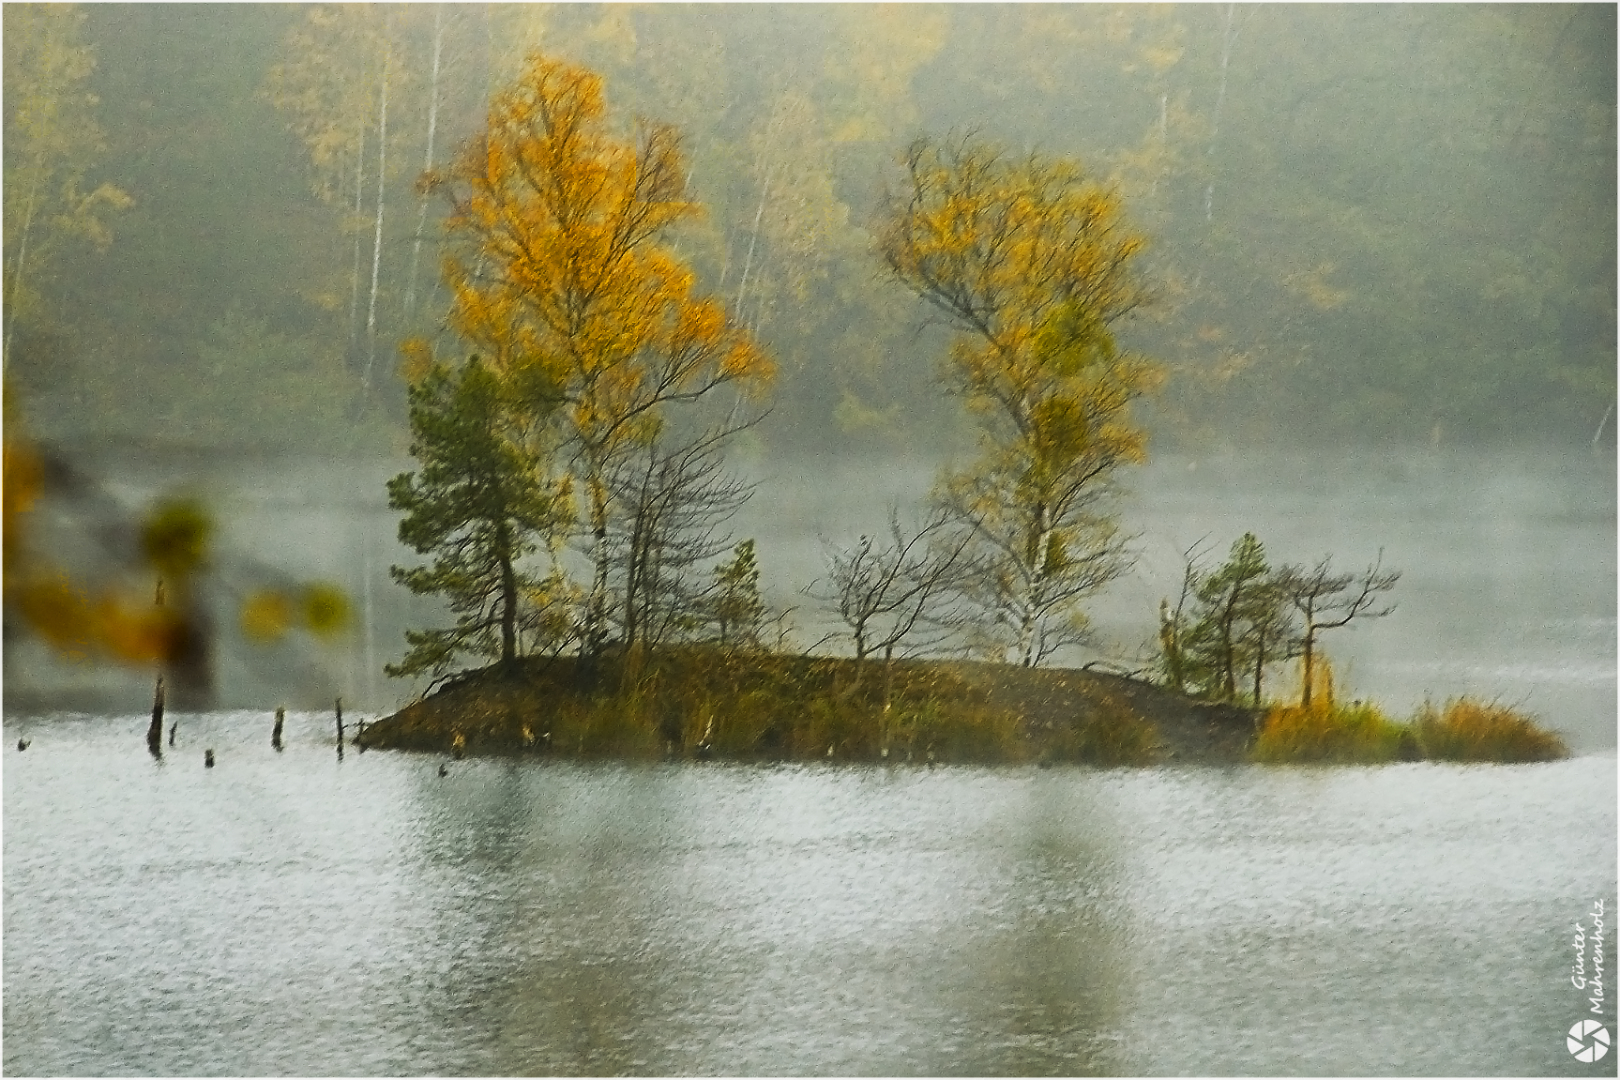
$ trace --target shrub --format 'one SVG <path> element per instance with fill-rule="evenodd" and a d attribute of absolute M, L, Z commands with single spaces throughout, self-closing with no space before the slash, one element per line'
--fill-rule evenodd
<path fill-rule="evenodd" d="M 1418 756 L 1418 749 L 1408 729 L 1389 720 L 1377 706 L 1371 703 L 1355 702 L 1348 705 L 1314 704 L 1309 708 L 1295 705 L 1273 707 L 1266 715 L 1253 750 L 1254 760 L 1265 763 L 1331 762 L 1336 763 L 1378 763 Z"/>
<path fill-rule="evenodd" d="M 1529 762 L 1553 760 L 1569 756 L 1568 747 L 1557 734 L 1541 728 L 1533 718 L 1498 703 L 1483 703 L 1463 697 L 1448 701 L 1443 710 L 1436 710 L 1432 704 L 1426 702 L 1414 719 L 1413 727 L 1425 757 L 1437 760 L 1465 762 Z"/>

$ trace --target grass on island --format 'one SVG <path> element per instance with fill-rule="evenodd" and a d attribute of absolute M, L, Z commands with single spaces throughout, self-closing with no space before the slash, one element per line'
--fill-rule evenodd
<path fill-rule="evenodd" d="M 1022 669 L 939 661 L 896 661 L 886 675 L 882 662 L 685 646 L 629 657 L 609 654 L 590 665 L 576 658 L 530 658 L 460 676 L 436 693 L 365 729 L 366 746 L 471 754 L 545 752 L 572 758 L 634 760 L 681 758 L 754 761 L 812 761 L 1137 766 L 1168 759 L 1198 760 L 1196 751 L 1166 755 L 1189 736 L 1183 730 L 1167 744 L 1157 723 L 1176 724 L 1176 709 L 1147 704 L 1130 686 L 1093 679 L 1083 691 L 1069 682 L 1080 672 L 1052 680 Z M 1249 759 L 1263 763 L 1377 764 L 1396 761 L 1537 762 L 1569 756 L 1564 741 L 1512 707 L 1461 697 L 1438 708 L 1426 702 L 1408 721 L 1393 719 L 1374 703 L 1334 701 L 1331 667 L 1322 661 L 1313 674 L 1313 706 L 1277 705 L 1257 714 Z M 1209 707 L 1185 699 L 1195 717 Z"/>
<path fill-rule="evenodd" d="M 1534 719 L 1498 703 L 1481 703 L 1464 697 L 1450 700 L 1440 711 L 1427 701 L 1414 719 L 1413 727 L 1425 757 L 1434 760 L 1465 762 L 1536 762 L 1560 759 L 1569 756 L 1568 747 L 1559 736 L 1538 726 Z"/>
<path fill-rule="evenodd" d="M 1275 706 L 1267 712 L 1253 750 L 1254 760 L 1264 763 L 1313 763 L 1370 764 L 1401 760 L 1414 760 L 1422 756 L 1408 728 L 1389 719 L 1375 704 L 1360 702 L 1343 705 L 1326 704 Z"/>
<path fill-rule="evenodd" d="M 1305 763 L 1314 762 L 1371 764 L 1401 760 L 1425 760 L 1473 763 L 1526 763 L 1560 759 L 1570 755 L 1565 742 L 1555 733 L 1540 727 L 1534 718 L 1498 703 L 1484 703 L 1465 697 L 1449 700 L 1442 710 L 1426 702 L 1409 722 L 1393 721 L 1371 703 L 1277 706 L 1267 712 L 1254 747 L 1253 758 L 1262 763 Z"/>
<path fill-rule="evenodd" d="M 1569 756 L 1567 746 L 1558 735 L 1539 726 L 1534 718 L 1498 703 L 1482 703 L 1465 696 L 1449 700 L 1441 710 L 1426 702 L 1408 722 L 1393 721 L 1375 704 L 1359 701 L 1344 705 L 1333 701 L 1332 667 L 1323 660 L 1312 684 L 1313 705 L 1277 705 L 1265 713 L 1252 753 L 1254 760 L 1265 763 L 1339 763 L 1372 764 L 1401 760 L 1513 763 L 1549 761 Z"/>
<path fill-rule="evenodd" d="M 882 662 L 737 651 L 691 645 L 628 658 L 610 655 L 589 668 L 576 658 L 526 658 L 506 669 L 486 668 L 368 728 L 367 745 L 444 751 L 458 735 L 466 753 L 545 751 L 569 757 L 656 760 L 673 756 L 747 760 L 825 760 L 1002 764 L 1035 761 L 1120 765 L 1149 763 L 1158 752 L 1156 729 L 1124 704 L 1106 698 L 1069 724 L 1033 731 L 1016 711 L 991 704 L 984 689 L 949 662 L 895 661 L 889 678 L 888 709 L 884 708 L 885 671 Z"/>

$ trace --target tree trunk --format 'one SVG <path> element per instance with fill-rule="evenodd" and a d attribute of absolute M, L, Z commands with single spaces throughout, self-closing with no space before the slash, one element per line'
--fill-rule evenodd
<path fill-rule="evenodd" d="M 359 324 L 358 309 L 361 274 L 361 235 L 359 230 L 363 205 L 363 195 L 365 183 L 364 168 L 367 121 L 361 118 L 358 128 L 356 148 L 355 195 L 353 214 L 350 224 L 354 231 L 351 271 L 351 300 L 348 324 L 349 338 L 346 367 L 351 373 L 357 361 Z"/>
<path fill-rule="evenodd" d="M 156 682 L 151 721 L 147 734 L 147 742 L 150 752 L 155 756 L 161 756 L 163 721 L 165 709 L 165 685 L 163 676 L 159 675 Z"/>
<path fill-rule="evenodd" d="M 885 646 L 880 729 L 880 749 L 886 757 L 889 748 L 890 730 L 890 719 L 893 685 L 893 644 Z"/>
<path fill-rule="evenodd" d="M 501 663 L 506 666 L 514 662 L 516 655 L 516 620 L 518 600 L 516 576 L 511 557 L 512 543 L 509 523 L 503 520 L 497 524 L 497 542 L 500 546 L 499 560 L 501 575 Z"/>
<path fill-rule="evenodd" d="M 1036 510 L 1036 527 L 1034 539 L 1029 552 L 1029 563 L 1023 584 L 1024 592 L 1021 605 L 1017 645 L 1021 666 L 1034 667 L 1040 598 L 1053 531 L 1049 519 L 1049 511 L 1045 505 L 1037 505 Z"/>
<path fill-rule="evenodd" d="M 1259 707 L 1261 703 L 1263 669 L 1265 661 L 1265 637 L 1263 627 L 1257 631 L 1256 656 L 1254 678 L 1253 700 L 1255 707 Z"/>
<path fill-rule="evenodd" d="M 1240 589 L 1239 585 L 1234 585 L 1222 615 L 1221 621 L 1223 690 L 1226 700 L 1236 700 L 1236 670 L 1237 666 L 1236 647 L 1233 637 L 1233 629 L 1237 616 L 1237 611 Z"/>
<path fill-rule="evenodd" d="M 34 213 L 38 184 L 38 175 L 36 171 L 30 191 L 17 257 L 14 263 L 11 296 L 7 305 L 10 309 L 3 350 L 3 359 L 0 363 L 0 370 L 9 370 L 14 332 L 16 325 L 21 286 Z"/>
<path fill-rule="evenodd" d="M 606 645 L 606 605 L 607 601 L 610 553 L 608 549 L 607 498 L 604 486 L 600 478 L 600 470 L 592 466 L 593 475 L 588 483 L 590 502 L 590 520 L 592 535 L 593 580 L 587 603 L 585 634 L 586 651 L 593 656 L 600 655 Z"/>
<path fill-rule="evenodd" d="M 767 203 L 770 183 L 770 176 L 768 171 L 762 185 L 761 197 L 753 225 L 743 270 L 740 278 L 736 304 L 737 316 L 741 319 L 757 240 L 762 222 L 763 213 Z"/>
<path fill-rule="evenodd" d="M 1301 704 L 1303 708 L 1309 709 L 1311 705 L 1313 674 L 1314 626 L 1308 626 L 1304 640 L 1303 661 L 1302 665 L 1303 675 L 1303 684 Z"/>
<path fill-rule="evenodd" d="M 1223 35 L 1223 46 L 1220 64 L 1220 82 L 1212 117 L 1210 141 L 1207 154 L 1212 171 L 1222 107 L 1226 90 L 1228 67 L 1232 44 L 1235 37 L 1233 29 L 1233 17 L 1236 3 L 1229 3 L 1226 15 L 1226 23 Z M 1205 202 L 1206 222 L 1212 221 L 1213 185 L 1213 176 L 1206 183 Z"/>
<path fill-rule="evenodd" d="M 378 126 L 379 132 L 377 190 L 375 216 L 373 260 L 367 321 L 368 354 L 362 381 L 363 394 L 369 393 L 376 352 L 376 306 L 379 284 L 385 200 L 387 121 L 387 98 L 390 55 L 385 47 L 381 87 L 381 95 Z"/>
<path fill-rule="evenodd" d="M 435 6 L 433 49 L 430 79 L 430 93 L 424 165 L 424 172 L 432 168 L 436 128 L 437 96 L 443 37 L 442 20 L 442 7 Z M 415 233 L 413 250 L 405 300 L 405 315 L 408 323 L 414 315 L 415 293 L 418 278 L 420 258 L 429 200 L 425 194 L 420 200 L 419 218 Z"/>

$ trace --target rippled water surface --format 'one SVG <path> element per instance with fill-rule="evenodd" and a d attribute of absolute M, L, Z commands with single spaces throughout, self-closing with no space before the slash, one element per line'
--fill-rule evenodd
<path fill-rule="evenodd" d="M 1573 926 L 1600 899 L 1615 907 L 1616 768 L 1612 753 L 1539 766 L 1104 771 L 1023 769 L 575 765 L 540 761 L 459 761 L 372 752 L 337 760 L 322 716 L 290 716 L 287 751 L 273 752 L 263 714 L 180 715 L 179 744 L 158 763 L 144 752 L 144 718 L 8 720 L 4 766 L 4 1070 L 9 1074 L 834 1074 L 1345 1073 L 1614 1075 L 1613 1062 L 1577 1064 L 1563 1038 L 1587 1004 L 1568 982 Z"/>

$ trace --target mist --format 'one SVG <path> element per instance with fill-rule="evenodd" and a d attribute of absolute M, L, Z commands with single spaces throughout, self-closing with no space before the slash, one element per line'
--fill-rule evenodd
<path fill-rule="evenodd" d="M 1158 601 L 1179 586 L 1182 553 L 1203 542 L 1214 555 L 1253 530 L 1278 561 L 1399 566 L 1398 612 L 1327 640 L 1348 686 L 1399 709 L 1468 692 L 1524 704 L 1586 751 L 1615 745 L 1615 10 L 1600 6 L 1078 6 L 368 6 L 348 29 L 322 23 L 310 7 L 90 6 L 56 43 L 94 60 L 86 78 L 67 87 L 31 84 L 29 5 L 6 6 L 6 426 L 72 463 L 86 483 L 49 492 L 30 535 L 83 576 L 128 574 L 128 558 L 93 536 L 173 491 L 198 492 L 217 517 L 219 542 L 209 580 L 219 700 L 246 708 L 347 702 L 382 713 L 424 688 L 382 676 L 408 629 L 443 615 L 389 580 L 387 567 L 418 559 L 397 543 L 382 484 L 410 468 L 399 343 L 421 336 L 443 357 L 461 356 L 437 273 L 442 205 L 417 197 L 416 178 L 478 130 L 487 101 L 531 48 L 548 49 L 600 71 L 619 124 L 641 114 L 680 126 L 704 220 L 679 234 L 680 254 L 777 359 L 771 414 L 729 452 L 758 491 L 728 530 L 757 540 L 766 598 L 797 648 L 846 649 L 806 591 L 823 571 L 824 550 L 922 509 L 943 466 L 973 457 L 975 428 L 939 380 L 951 336 L 873 255 L 872 232 L 903 147 L 918 134 L 973 131 L 1007 148 L 1072 158 L 1115 189 L 1143 237 L 1154 300 L 1119 329 L 1122 343 L 1164 366 L 1165 388 L 1137 414 L 1149 433 L 1149 464 L 1123 473 L 1115 508 L 1136 552 L 1136 568 L 1089 604 L 1093 644 L 1060 660 L 1148 668 Z M 139 708 L 149 673 L 62 659 L 7 622 L 7 707 Z M 232 627 L 233 605 L 256 584 L 320 579 L 342 585 L 362 619 L 343 641 L 249 645 Z M 18 111 L 33 92 L 71 103 L 80 136 L 47 163 L 44 136 Z M 321 97 L 321 47 L 361 84 L 389 57 L 388 102 Z M 48 165 L 48 190 L 120 191 L 83 208 L 84 220 L 32 215 L 22 196 Z"/>

